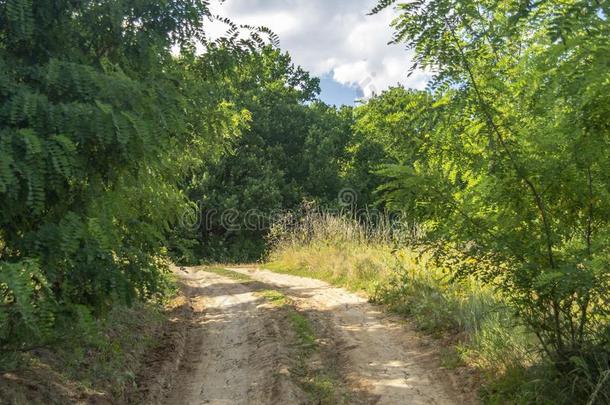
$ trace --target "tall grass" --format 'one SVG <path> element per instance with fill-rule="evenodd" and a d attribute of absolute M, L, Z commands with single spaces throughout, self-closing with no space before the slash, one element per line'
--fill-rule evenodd
<path fill-rule="evenodd" d="M 458 363 L 475 367 L 490 378 L 516 373 L 516 370 L 524 370 L 539 361 L 535 339 L 518 320 L 492 287 L 484 285 L 474 278 L 454 279 L 451 269 L 438 267 L 429 256 L 406 242 L 416 233 L 421 233 L 416 227 L 399 226 L 383 216 L 372 221 L 364 221 L 348 216 L 310 211 L 298 220 L 278 221 L 271 230 L 270 237 L 269 267 L 276 270 L 318 278 L 355 290 L 364 290 L 373 302 L 387 305 L 393 311 L 407 315 L 424 331 L 453 340 Z"/>
<path fill-rule="evenodd" d="M 385 216 L 374 226 L 361 225 L 355 220 L 344 216 L 321 212 L 307 212 L 304 216 L 297 219 L 289 218 L 276 222 L 271 229 L 269 237 L 271 267 L 289 269 L 293 272 L 302 273 L 330 281 L 354 290 L 362 289 L 372 294 L 378 285 L 389 278 L 392 274 L 391 268 L 393 263 L 393 247 L 400 235 Z"/>

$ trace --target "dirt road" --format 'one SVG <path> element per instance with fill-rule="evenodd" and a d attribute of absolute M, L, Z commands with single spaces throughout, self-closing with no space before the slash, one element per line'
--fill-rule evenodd
<path fill-rule="evenodd" d="M 461 392 L 452 381 L 451 374 L 441 369 L 434 345 L 398 318 L 386 314 L 359 296 L 316 280 L 242 267 L 230 269 L 234 274 L 214 273 L 192 267 L 179 274 L 188 285 L 192 303 L 197 314 L 196 325 L 188 333 L 186 351 L 173 387 L 162 402 L 170 404 L 265 404 L 336 403 L 421 404 L 461 404 L 474 402 L 471 394 Z M 282 305 L 273 305 L 274 300 L 282 300 Z M 271 302 L 266 296 L 275 297 Z"/>

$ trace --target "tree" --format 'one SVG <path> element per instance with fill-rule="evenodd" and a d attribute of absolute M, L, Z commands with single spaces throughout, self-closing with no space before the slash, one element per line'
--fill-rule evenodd
<path fill-rule="evenodd" d="M 354 118 L 353 133 L 350 145 L 352 160 L 348 174 L 351 183 L 356 184 L 362 197 L 362 203 L 367 204 L 373 203 L 381 204 L 384 199 L 380 197 L 379 192 L 383 187 L 385 178 L 378 172 L 382 167 L 393 164 L 411 167 L 414 162 L 422 157 L 425 152 L 424 148 L 427 134 L 436 125 L 435 112 L 431 107 L 434 101 L 432 96 L 428 92 L 409 90 L 402 87 L 395 87 L 387 90 L 355 109 Z M 402 203 L 408 199 L 402 198 Z M 401 206 L 402 211 L 407 207 Z M 430 119 L 423 119 L 424 115 Z"/>
<path fill-rule="evenodd" d="M 609 279 L 610 163 L 605 155 L 610 141 L 608 110 L 610 52 L 607 3 L 591 1 L 555 2 L 469 1 L 434 0 L 397 5 L 401 15 L 395 22 L 395 42 L 404 42 L 415 51 L 415 65 L 436 72 L 432 85 L 435 101 L 432 110 L 442 114 L 442 120 L 426 130 L 425 154 L 409 167 L 388 167 L 390 198 L 399 203 L 407 194 L 416 204 L 434 206 L 421 216 L 439 239 L 459 245 L 466 252 L 459 262 L 461 271 L 477 274 L 502 289 L 538 336 L 542 346 L 559 371 L 580 376 L 576 387 L 592 392 L 609 366 Z M 417 197 L 404 191 L 409 188 L 418 190 Z M 381 2 L 377 11 L 392 2 Z"/>
<path fill-rule="evenodd" d="M 319 206 L 334 207 L 337 203 L 338 193 L 345 187 L 350 186 L 346 179 L 345 168 L 350 158 L 348 148 L 352 135 L 353 111 L 352 107 L 344 106 L 338 109 L 317 101 L 309 106 L 309 112 L 313 119 L 303 145 L 303 165 L 307 171 L 306 178 L 302 182 L 305 195 L 310 199 L 315 200 Z"/>
<path fill-rule="evenodd" d="M 202 57 L 200 62 L 205 72 L 213 71 L 217 82 L 223 83 L 222 98 L 249 115 L 248 126 L 232 140 L 226 154 L 217 162 L 212 162 L 188 178 L 187 188 L 191 201 L 201 204 L 204 221 L 202 232 L 199 236 L 200 247 L 197 255 L 218 260 L 235 260 L 242 261 L 258 259 L 264 251 L 264 236 L 271 216 L 281 210 L 297 208 L 306 198 L 325 202 L 335 198 L 340 188 L 341 155 L 349 138 L 351 114 L 347 111 L 340 112 L 316 100 L 319 90 L 318 81 L 301 68 L 293 65 L 289 55 L 271 46 L 254 49 L 235 58 L 228 57 L 232 50 L 220 46 L 209 49 Z"/>
<path fill-rule="evenodd" d="M 111 305 L 157 296 L 164 288 L 166 236 L 186 200 L 177 186 L 186 166 L 192 165 L 192 159 L 184 154 L 185 145 L 216 152 L 222 149 L 215 145 L 233 124 L 235 111 L 205 99 L 204 86 L 191 78 L 187 67 L 193 63 L 195 41 L 204 41 L 202 18 L 209 15 L 206 1 L 196 0 L 156 2 L 132 0 L 94 2 L 9 0 L 0 1 L 0 348 L 25 348 L 49 335 L 58 321 L 72 322 L 82 311 L 103 314 Z M 182 51 L 180 59 L 171 53 L 172 46 Z"/>

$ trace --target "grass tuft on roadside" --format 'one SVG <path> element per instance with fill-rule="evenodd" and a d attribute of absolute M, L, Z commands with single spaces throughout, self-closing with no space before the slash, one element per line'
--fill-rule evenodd
<path fill-rule="evenodd" d="M 207 266 L 201 267 L 196 269 L 212 273 L 239 281 L 246 282 L 252 281 L 252 278 L 247 275 L 237 272 L 218 266 Z"/>
<path fill-rule="evenodd" d="M 288 297 L 276 290 L 267 289 L 262 291 L 257 292 L 257 296 L 258 295 L 266 299 L 270 303 L 275 306 L 282 307 L 287 306 L 292 304 Z"/>

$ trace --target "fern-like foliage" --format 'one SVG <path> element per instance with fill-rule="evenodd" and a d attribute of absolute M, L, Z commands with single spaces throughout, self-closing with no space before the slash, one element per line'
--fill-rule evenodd
<path fill-rule="evenodd" d="M 398 0 L 378 0 L 377 4 L 372 9 L 369 14 L 372 15 L 377 14 L 389 7 L 390 7 L 395 4 Z"/>
<path fill-rule="evenodd" d="M 47 330 L 59 314 L 77 316 L 84 309 L 100 316 L 113 304 L 157 296 L 164 288 L 166 237 L 185 199 L 177 186 L 187 166 L 194 161 L 185 155 L 222 150 L 223 135 L 234 130 L 233 116 L 209 90 L 220 83 L 209 83 L 190 73 L 196 41 L 204 41 L 203 20 L 211 18 L 206 0 L 136 1 L 62 1 L 0 0 L 0 348 L 19 346 L 17 336 L 31 335 L 33 339 L 48 336 Z M 242 38 L 224 41 L 235 50 L 239 49 Z M 169 51 L 177 45 L 185 54 L 178 59 Z M 263 28 L 255 32 L 273 34 Z"/>
<path fill-rule="evenodd" d="M 28 344 L 51 335 L 55 316 L 55 303 L 52 299 L 47 281 L 37 262 L 33 260 L 24 260 L 16 263 L 0 262 L 0 350 L 5 350 L 10 348 L 19 349 L 26 348 Z"/>

